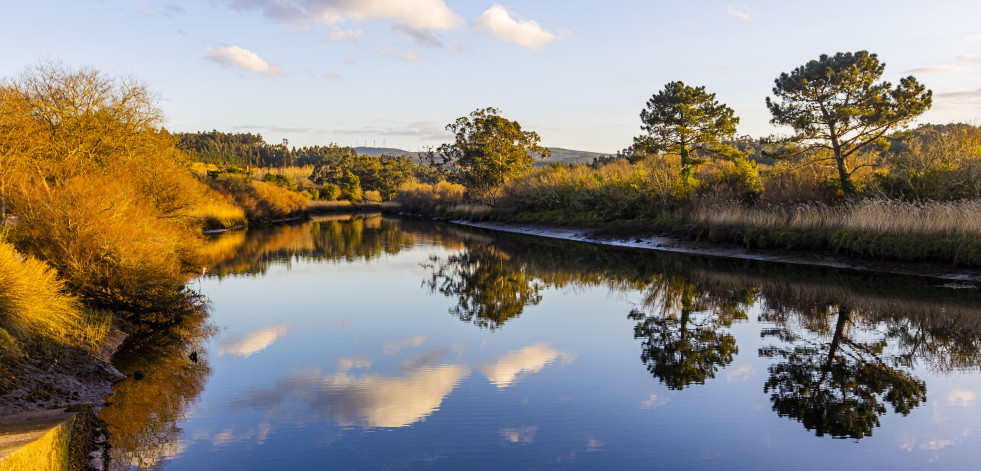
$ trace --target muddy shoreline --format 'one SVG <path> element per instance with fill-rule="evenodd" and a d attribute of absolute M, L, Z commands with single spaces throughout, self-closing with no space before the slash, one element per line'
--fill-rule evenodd
<path fill-rule="evenodd" d="M 981 288 L 981 269 L 958 267 L 940 263 L 919 263 L 866 259 L 832 254 L 770 249 L 749 249 L 739 246 L 693 241 L 640 230 L 629 233 L 617 233 L 609 228 L 558 226 L 543 224 L 521 224 L 501 222 L 475 222 L 464 220 L 451 220 L 451 224 L 510 233 L 592 243 L 609 246 L 635 249 L 689 254 L 833 268 L 931 278 L 950 288 Z"/>

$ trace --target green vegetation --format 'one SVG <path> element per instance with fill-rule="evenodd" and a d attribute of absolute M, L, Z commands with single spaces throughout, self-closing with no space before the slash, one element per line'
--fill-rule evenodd
<path fill-rule="evenodd" d="M 502 117 L 498 109 L 489 107 L 473 111 L 469 117 L 464 116 L 447 125 L 446 129 L 454 134 L 455 142 L 440 146 L 438 153 L 428 157 L 430 164 L 440 169 L 449 180 L 462 184 L 471 192 L 471 199 L 482 199 L 494 188 L 513 178 L 524 174 L 531 170 L 535 157 L 548 158 L 551 151 L 538 145 L 540 138 L 536 132 L 522 131 L 520 123 Z"/>
<path fill-rule="evenodd" d="M 791 126 L 796 133 L 791 140 L 806 146 L 801 150 L 825 149 L 831 151 L 831 159 L 837 171 L 842 192 L 853 195 L 857 190 L 851 176 L 858 167 L 849 165 L 852 156 L 865 147 L 882 139 L 890 131 L 905 125 L 927 110 L 932 105 L 932 93 L 911 76 L 903 78 L 894 89 L 889 82 L 878 82 L 886 65 L 879 62 L 876 54 L 859 51 L 855 53 L 839 53 L 833 56 L 824 55 L 777 78 L 772 92 L 780 102 L 767 98 L 766 103 L 773 116 L 772 124 Z"/>
<path fill-rule="evenodd" d="M 732 139 L 739 121 L 731 108 L 715 101 L 715 94 L 707 93 L 704 87 L 690 87 L 679 81 L 666 84 L 665 88 L 650 99 L 640 115 L 646 135 L 635 138 L 635 149 L 648 153 L 676 153 L 680 158 L 679 192 L 686 194 L 696 183 L 693 176 L 694 170 L 706 162 L 706 156 L 731 156 L 735 150 L 721 144 L 720 140 Z"/>

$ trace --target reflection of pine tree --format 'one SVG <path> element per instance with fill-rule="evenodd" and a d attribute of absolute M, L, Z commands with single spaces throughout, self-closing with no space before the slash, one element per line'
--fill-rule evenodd
<path fill-rule="evenodd" d="M 438 292 L 448 297 L 457 297 L 457 305 L 451 308 L 450 312 L 464 321 L 471 322 L 482 328 L 486 327 L 493 330 L 500 327 L 509 319 L 519 316 L 526 305 L 537 305 L 541 300 L 540 291 L 544 286 L 507 257 L 490 247 L 483 245 L 473 245 L 462 252 L 448 257 L 446 262 L 435 268 L 431 278 L 424 283 L 434 293 Z"/>
<path fill-rule="evenodd" d="M 738 351 L 735 338 L 720 328 L 730 326 L 733 320 L 741 320 L 747 318 L 742 308 L 753 298 L 750 294 L 713 299 L 705 295 L 696 296 L 695 287 L 680 277 L 659 276 L 648 286 L 645 304 L 661 306 L 659 314 L 649 315 L 637 309 L 632 310 L 628 317 L 638 322 L 634 329 L 634 338 L 643 339 L 641 358 L 651 373 L 671 389 L 681 389 L 693 383 L 704 384 L 705 380 L 713 377 L 720 366 L 729 365 Z"/>
<path fill-rule="evenodd" d="M 890 404 L 895 412 L 906 415 L 926 399 L 926 384 L 906 372 L 889 366 L 883 358 L 886 339 L 869 342 L 854 341 L 848 334 L 847 325 L 851 319 L 851 310 L 845 306 L 839 306 L 835 328 L 830 343 L 804 339 L 800 334 L 807 330 L 793 331 L 785 326 L 765 330 L 763 336 L 774 336 L 791 345 L 782 348 L 774 346 L 761 348 L 760 356 L 784 360 L 769 367 L 770 374 L 763 391 L 770 393 L 774 411 L 780 416 L 793 418 L 820 436 L 827 434 L 837 438 L 862 438 L 871 434 L 873 429 L 879 425 L 879 417 L 887 412 L 884 403 Z"/>

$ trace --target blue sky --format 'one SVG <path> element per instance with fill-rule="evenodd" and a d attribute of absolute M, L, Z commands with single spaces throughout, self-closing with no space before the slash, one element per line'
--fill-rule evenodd
<path fill-rule="evenodd" d="M 879 55 L 889 82 L 911 73 L 935 92 L 934 107 L 920 120 L 925 122 L 978 121 L 981 111 L 981 3 L 975 0 L 903 1 L 730 1 L 438 0 L 196 0 L 192 1 L 78 0 L 7 0 L 0 16 L 0 39 L 5 46 L 0 75 L 12 78 L 43 58 L 92 67 L 116 75 L 136 76 L 158 93 L 168 129 L 176 131 L 211 130 L 260 133 L 271 143 L 287 138 L 293 144 L 385 145 L 415 150 L 449 140 L 443 126 L 479 107 L 493 106 L 542 136 L 544 145 L 603 152 L 625 148 L 640 131 L 639 113 L 646 100 L 672 79 L 705 86 L 741 118 L 739 133 L 759 136 L 781 131 L 771 126 L 764 102 L 776 76 L 825 53 L 866 49 Z"/>

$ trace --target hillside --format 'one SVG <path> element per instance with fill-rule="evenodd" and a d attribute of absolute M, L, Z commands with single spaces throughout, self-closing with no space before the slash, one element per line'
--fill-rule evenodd
<path fill-rule="evenodd" d="M 583 163 L 589 164 L 594 160 L 592 159 L 610 155 L 601 153 L 594 152 L 573 150 L 555 147 L 550 147 L 552 154 L 551 158 L 547 160 L 537 160 L 534 166 L 538 167 L 550 165 L 554 163 L 566 164 Z M 354 149 L 358 154 L 374 156 L 378 156 L 383 154 L 394 155 L 404 155 L 412 157 L 417 161 L 424 152 L 410 152 L 402 149 L 378 147 L 355 147 Z"/>

